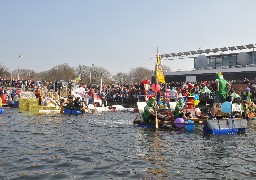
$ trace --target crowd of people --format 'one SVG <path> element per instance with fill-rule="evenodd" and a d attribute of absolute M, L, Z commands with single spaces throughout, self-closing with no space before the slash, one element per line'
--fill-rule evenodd
<path fill-rule="evenodd" d="M 234 90 L 232 86 L 234 84 L 247 84 L 246 89 L 240 92 L 236 92 L 241 97 L 241 101 L 250 99 L 252 102 L 256 97 L 256 85 L 255 80 L 244 79 L 243 81 L 239 80 L 226 81 L 230 85 L 226 95 L 224 96 L 218 93 L 218 88 L 220 87 L 216 81 L 190 82 L 172 82 L 164 84 L 160 84 L 160 91 L 162 95 L 167 92 L 169 93 L 170 97 L 170 101 L 176 101 L 180 97 L 185 97 L 190 95 L 197 94 L 202 95 L 201 91 L 205 86 L 212 92 L 208 94 L 208 99 L 213 99 L 222 98 L 218 101 L 222 101 L 235 92 L 235 88 Z M 147 88 L 141 88 L 146 85 L 141 83 L 127 84 L 122 84 L 114 83 L 116 84 L 107 85 L 103 83 L 102 86 L 94 84 L 88 85 L 81 85 L 84 89 L 84 95 L 81 99 L 87 105 L 94 102 L 95 95 L 99 97 L 102 101 L 105 107 L 107 103 L 116 102 L 121 104 L 124 103 L 134 103 L 135 105 L 138 100 L 138 97 L 146 95 L 154 94 L 150 83 L 147 84 Z M 62 96 L 60 93 L 64 87 L 59 84 L 56 88 L 56 82 L 39 81 L 27 80 L 19 79 L 21 80 L 13 80 L 0 78 L 0 94 L 7 94 L 9 98 L 13 99 L 15 95 L 14 89 L 21 89 L 24 91 L 31 91 L 35 92 L 36 96 L 43 99 L 49 96 L 49 92 L 53 92 L 51 96 L 53 96 L 55 100 L 57 95 Z M 222 83 L 220 79 L 218 83 Z M 192 83 L 193 87 L 190 87 Z M 40 90 L 40 93 L 37 91 Z"/>

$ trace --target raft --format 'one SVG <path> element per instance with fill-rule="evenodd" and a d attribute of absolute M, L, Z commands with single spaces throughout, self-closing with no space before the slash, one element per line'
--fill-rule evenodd
<path fill-rule="evenodd" d="M 196 123 L 195 125 L 194 121 L 188 120 L 187 122 L 181 123 L 176 123 L 169 121 L 160 121 L 159 123 L 159 127 L 157 128 L 164 129 L 183 129 L 187 131 L 191 131 L 195 129 Z M 147 128 L 156 128 L 156 127 L 155 123 L 148 123 L 136 121 L 132 122 L 138 126 L 138 127 Z"/>
<path fill-rule="evenodd" d="M 205 120 L 204 123 L 203 132 L 206 134 L 238 134 L 245 133 L 247 128 L 247 120 L 245 119 L 221 119 L 217 120 Z"/>
<path fill-rule="evenodd" d="M 9 103 L 10 108 L 19 108 L 19 101 L 13 101 Z"/>
<path fill-rule="evenodd" d="M 63 114 L 73 115 L 77 115 L 82 114 L 82 111 L 81 110 L 66 108 L 64 108 L 64 110 Z"/>
<path fill-rule="evenodd" d="M 39 109 L 39 114 L 59 114 L 60 112 L 60 110 L 58 109 L 54 110 L 50 109 L 46 110 L 48 109 Z"/>
<path fill-rule="evenodd" d="M 4 110 L 5 112 L 4 108 L 1 107 L 0 110 L 0 114 L 4 114 Z"/>

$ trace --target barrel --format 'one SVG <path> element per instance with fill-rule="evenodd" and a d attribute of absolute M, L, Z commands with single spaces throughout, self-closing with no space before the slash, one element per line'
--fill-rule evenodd
<path fill-rule="evenodd" d="M 3 114 L 4 112 L 4 108 L 0 108 L 0 114 Z"/>
<path fill-rule="evenodd" d="M 188 96 L 187 99 L 187 109 L 193 109 L 194 107 L 194 96 Z"/>
<path fill-rule="evenodd" d="M 6 94 L 1 94 L 0 96 L 2 100 L 2 104 L 6 104 L 7 103 L 6 98 Z"/>

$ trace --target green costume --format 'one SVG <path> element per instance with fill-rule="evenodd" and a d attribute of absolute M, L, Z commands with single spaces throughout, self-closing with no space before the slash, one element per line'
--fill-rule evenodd
<path fill-rule="evenodd" d="M 178 117 L 180 113 L 180 111 L 183 107 L 183 100 L 180 99 L 176 105 L 174 112 L 174 118 L 178 118 Z"/>
<path fill-rule="evenodd" d="M 216 95 L 219 95 L 220 98 L 225 99 L 227 98 L 227 93 L 228 91 L 227 86 L 228 82 L 225 80 L 221 74 L 222 73 L 216 73 L 216 79 L 219 83 L 219 91 L 216 92 Z"/>
<path fill-rule="evenodd" d="M 154 103 L 155 99 L 152 98 L 152 99 L 148 101 L 146 106 L 144 107 L 144 111 L 142 115 L 144 119 L 144 120 L 148 120 L 150 115 L 151 115 L 149 111 L 149 109 L 153 109 L 155 111 Z"/>

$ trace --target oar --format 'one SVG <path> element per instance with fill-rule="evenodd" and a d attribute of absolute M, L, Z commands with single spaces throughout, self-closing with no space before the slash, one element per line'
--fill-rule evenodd
<path fill-rule="evenodd" d="M 155 99 L 155 104 L 156 116 L 155 121 L 156 125 L 156 129 L 158 129 L 158 124 L 157 111 L 157 103 Z"/>

